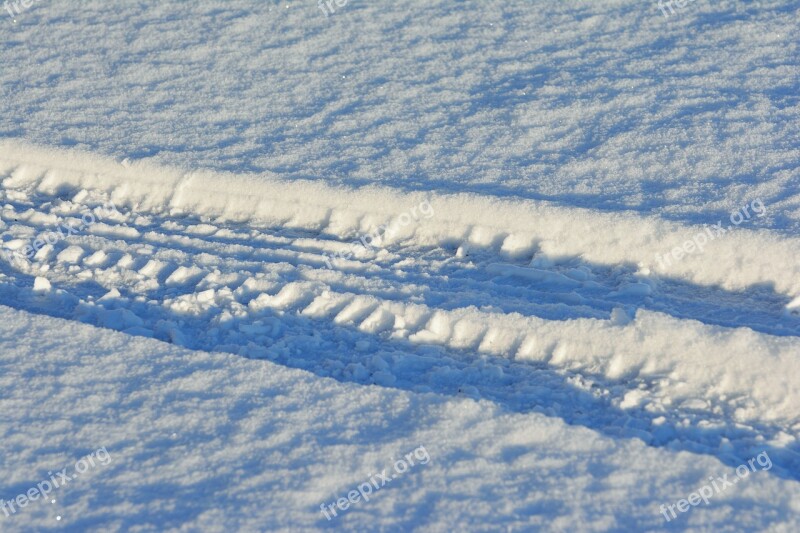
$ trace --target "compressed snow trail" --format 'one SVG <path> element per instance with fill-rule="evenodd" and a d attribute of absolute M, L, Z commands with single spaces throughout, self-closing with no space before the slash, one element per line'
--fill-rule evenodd
<path fill-rule="evenodd" d="M 3 143 L 0 156 L 4 257 L 0 266 L 1 301 L 19 309 L 61 317 L 205 351 L 222 351 L 275 362 L 343 381 L 489 399 L 515 412 L 537 411 L 616 437 L 638 438 L 652 445 L 716 456 L 733 467 L 767 449 L 775 464 L 772 474 L 800 480 L 798 376 L 794 373 L 800 351 L 800 321 L 796 312 L 798 239 L 737 229 L 662 275 L 653 271 L 652 256 L 699 230 L 653 219 L 467 196 L 405 195 L 386 189 L 354 191 L 240 176 L 191 174 L 140 164 L 119 163 L 82 154 L 40 150 L 16 143 Z M 373 228 L 387 223 L 398 231 L 374 246 L 349 244 Z M 29 259 L 21 252 L 49 234 L 52 240 Z M 395 222 L 412 211 L 414 220 L 403 226 Z M 341 250 L 354 252 L 348 259 L 330 258 Z M 81 231 L 64 231 L 94 217 Z"/>

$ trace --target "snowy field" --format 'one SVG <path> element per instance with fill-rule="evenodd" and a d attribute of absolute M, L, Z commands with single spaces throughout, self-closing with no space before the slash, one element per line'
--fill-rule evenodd
<path fill-rule="evenodd" d="M 452 1 L 366 2 L 361 0 L 188 2 L 16 0 L 2 5 L 0 20 L 0 531 L 800 531 L 800 1 Z"/>

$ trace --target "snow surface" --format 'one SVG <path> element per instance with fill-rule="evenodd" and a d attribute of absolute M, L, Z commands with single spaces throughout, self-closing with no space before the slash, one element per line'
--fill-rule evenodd
<path fill-rule="evenodd" d="M 0 520 L 0 531 L 85 530 L 183 531 L 356 530 L 798 531 L 800 517 L 800 378 L 800 61 L 800 1 L 690 2 L 666 19 L 655 1 L 349 2 L 325 16 L 315 1 L 135 2 L 90 0 L 76 4 L 42 0 L 12 18 L 0 11 L 0 380 L 0 499 L 8 501 L 103 446 L 113 458 L 52 495 Z M 328 523 L 319 506 L 329 504 L 421 445 L 431 457 Z M 667 523 L 660 510 L 760 454 L 769 454 L 772 466 Z"/>
<path fill-rule="evenodd" d="M 657 507 L 687 496 L 711 476 L 721 476 L 734 470 L 713 457 L 646 446 L 641 440 L 612 438 L 540 413 L 512 413 L 493 402 L 340 382 L 266 361 L 250 360 L 229 354 L 190 351 L 156 341 L 2 307 L 0 311 L 0 391 L 2 459 L 0 470 L 5 494 L 16 495 L 102 446 L 112 459 L 51 493 L 55 503 L 35 501 L 9 518 L 0 517 L 3 530 L 115 530 L 256 531 L 284 527 L 299 531 L 334 525 L 347 530 L 404 530 L 447 531 L 462 529 L 567 530 L 597 531 L 659 529 L 663 520 Z M 769 526 L 775 531 L 796 531 L 800 524 L 800 488 L 797 483 L 758 469 L 738 485 L 683 516 L 681 524 L 724 532 Z M 431 461 L 417 465 L 375 493 L 369 502 L 359 502 L 329 523 L 320 511 L 320 503 L 329 503 L 422 444 Z"/>
<path fill-rule="evenodd" d="M 654 0 L 529 2 L 520 0 L 369 2 L 352 0 L 326 19 L 315 1 L 135 2 L 92 0 L 79 3 L 42 1 L 19 17 L 16 26 L 3 19 L 3 107 L 0 134 L 54 146 L 76 146 L 115 157 L 147 158 L 193 170 L 272 171 L 285 176 L 356 185 L 378 181 L 411 190 L 449 189 L 525 197 L 610 210 L 629 209 L 708 224 L 758 196 L 775 211 L 759 226 L 800 230 L 800 173 L 797 140 L 800 135 L 800 74 L 798 33 L 800 5 L 796 0 L 734 1 L 696 1 L 666 20 Z"/>
<path fill-rule="evenodd" d="M 800 320 L 788 295 L 752 287 L 739 290 L 722 288 L 774 272 L 773 287 L 790 290 L 794 238 L 742 231 L 726 238 L 753 244 L 764 238 L 790 259 L 784 264 L 741 246 L 728 249 L 732 271 L 712 268 L 721 258 L 710 250 L 698 258 L 721 285 L 707 285 L 612 263 L 615 257 L 644 257 L 653 250 L 632 246 L 626 238 L 656 243 L 664 225 L 655 219 L 640 219 L 633 234 L 634 219 L 530 203 L 521 205 L 477 196 L 405 195 L 386 189 L 342 190 L 309 183 L 301 186 L 265 176 L 258 182 L 238 175 L 186 174 L 148 164 L 124 164 L 78 153 L 49 151 L 5 142 L 0 162 L 4 206 L 0 218 L 6 241 L 0 295 L 20 310 L 65 318 L 202 351 L 226 352 L 262 361 L 261 373 L 278 366 L 310 370 L 317 381 L 332 378 L 348 384 L 347 395 L 368 386 L 402 390 L 407 397 L 439 398 L 424 408 L 436 412 L 449 395 L 480 401 L 488 420 L 506 417 L 500 412 L 551 419 L 593 432 L 597 440 L 647 443 L 671 455 L 663 462 L 712 460 L 730 469 L 763 452 L 775 463 L 764 477 L 788 480 L 794 491 L 800 472 L 797 378 Z M 675 466 L 672 490 L 657 489 L 659 481 L 647 481 L 650 505 L 631 495 L 601 466 L 599 475 L 612 487 L 613 506 L 595 498 L 598 529 L 654 527 L 662 521 L 655 502 L 669 503 L 694 490 L 697 470 Z M 592 487 L 568 488 L 561 497 L 526 485 L 523 509 L 504 505 L 509 527 L 577 527 L 587 516 L 564 501 L 579 489 L 589 499 Z M 435 531 L 448 522 L 419 498 L 415 507 L 396 503 L 385 527 L 421 526 Z M 609 241 L 601 253 L 557 254 L 558 235 L 578 235 L 600 225 Z M 265 528 L 325 524 L 313 513 L 301 516 L 308 495 L 282 507 Z M 496 506 L 481 496 L 482 508 L 459 492 L 458 500 L 474 509 L 463 515 L 468 524 L 495 523 Z M 284 453 L 309 440 L 324 451 L 333 445 L 298 423 Z M 248 453 L 230 452 L 238 473 L 272 479 Z M 778 514 L 752 514 L 753 524 L 788 526 L 793 507 L 782 506 Z M 326 497 L 331 498 L 360 479 L 334 468 Z M 382 416 L 360 415 L 354 423 L 363 438 L 386 426 Z M 730 520 L 730 512 L 709 511 L 679 524 L 708 526 Z M 419 490 L 449 494 L 462 484 L 459 474 Z M 515 431 L 493 428 L 496 447 L 503 435 L 538 434 L 533 423 L 521 422 Z M 553 475 L 568 487 L 577 480 L 574 467 L 559 463 Z M 173 510 L 163 525 L 194 524 L 193 512 Z M 476 454 L 492 468 L 513 468 L 508 453 L 500 452 L 493 459 Z M 185 378 L 187 387 L 207 392 L 215 388 L 194 372 Z M 553 240 L 523 231 L 536 221 L 544 228 L 559 228 Z M 358 236 L 383 223 L 389 228 L 368 246 Z M 317 393 L 299 385 L 285 394 L 304 402 Z M 45 348 L 16 348 L 29 355 L 59 349 L 60 334 Z M 209 400 L 236 405 L 235 391 L 212 393 Z M 487 222 L 476 205 L 511 214 Z M 320 450 L 289 470 L 312 471 Z M 337 428 L 343 414 L 332 404 L 324 412 Z M 131 388 L 124 371 L 116 378 L 103 371 L 110 383 Z M 149 356 L 109 351 L 109 355 L 148 362 Z M 545 493 L 564 514 L 535 501 Z M 405 433 L 422 431 L 415 421 L 430 415 L 414 415 Z M 404 226 L 396 221 L 411 210 L 419 216 Z M 443 432 L 435 430 L 427 449 L 435 450 Z M 29 383 L 12 379 L 22 395 L 29 394 Z M 400 435 L 386 442 L 399 454 Z M 8 421 L 9 429 L 27 426 L 26 420 Z M 116 510 L 114 527 L 129 527 Z M 615 498 L 639 502 L 635 511 Z M 78 397 L 95 396 L 90 383 Z M 223 513 L 217 523 L 239 523 Z M 114 424 L 126 420 L 115 406 Z M 10 344 L 21 343 L 19 335 L 8 334 Z M 239 524 L 244 530 L 259 529 L 251 522 Z M 352 252 L 344 258 L 333 256 L 343 248 Z M 390 404 L 377 397 L 374 410 Z M 176 418 L 174 428 L 192 426 Z M 157 401 L 172 402 L 162 390 Z M 159 492 L 152 505 L 165 505 Z M 648 480 L 665 474 L 651 470 Z M 375 519 L 365 508 L 363 520 Z M 197 435 L 186 442 L 206 442 Z"/>

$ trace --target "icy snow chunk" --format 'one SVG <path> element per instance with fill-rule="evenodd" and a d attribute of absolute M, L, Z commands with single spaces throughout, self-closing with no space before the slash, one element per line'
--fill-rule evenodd
<path fill-rule="evenodd" d="M 629 409 L 637 407 L 641 405 L 643 400 L 647 395 L 645 391 L 638 389 L 627 392 L 622 400 L 619 405 L 620 408 L 625 409 Z"/>
<path fill-rule="evenodd" d="M 350 296 L 329 292 L 331 291 L 325 291 L 313 300 L 300 314 L 316 318 L 324 318 L 336 313 L 340 312 L 343 307 L 348 304 L 350 300 Z"/>
<path fill-rule="evenodd" d="M 28 223 L 44 227 L 58 226 L 59 218 L 55 215 L 32 210 L 34 209 L 29 209 L 19 215 L 19 219 L 27 221 Z"/>
<path fill-rule="evenodd" d="M 61 263 L 77 264 L 85 252 L 81 247 L 77 246 L 70 246 L 61 252 L 57 255 L 57 261 Z"/>
<path fill-rule="evenodd" d="M 385 309 L 379 307 L 369 316 L 362 322 L 358 329 L 364 332 L 375 334 L 390 329 L 394 326 L 395 319 L 395 315 Z"/>
<path fill-rule="evenodd" d="M 102 265 L 106 261 L 108 257 L 106 253 L 102 250 L 98 250 L 83 260 L 84 265 L 89 266 L 98 266 Z"/>
<path fill-rule="evenodd" d="M 34 281 L 33 291 L 38 293 L 47 292 L 51 291 L 51 283 L 46 278 L 42 277 L 36 277 Z"/>
<path fill-rule="evenodd" d="M 114 288 L 110 290 L 110 291 L 100 298 L 97 300 L 100 301 L 115 300 L 121 298 L 121 294 L 119 290 L 115 288 Z"/>
<path fill-rule="evenodd" d="M 13 239 L 3 243 L 4 247 L 14 251 L 18 250 L 27 244 L 28 244 L 28 241 L 23 239 Z"/>
<path fill-rule="evenodd" d="M 180 266 L 166 279 L 165 284 L 167 286 L 183 285 L 188 284 L 193 280 L 197 278 L 205 272 L 192 264 L 190 267 Z"/>
<path fill-rule="evenodd" d="M 359 296 L 353 299 L 334 319 L 334 323 L 338 325 L 349 324 L 354 324 L 363 319 L 376 308 L 378 304 L 374 298 Z"/>
<path fill-rule="evenodd" d="M 23 164 L 21 164 L 14 169 L 11 173 L 2 183 L 3 187 L 9 189 L 18 188 L 37 179 L 41 175 L 41 171 L 38 168 Z"/>
<path fill-rule="evenodd" d="M 196 225 L 190 225 L 185 228 L 185 233 L 197 235 L 202 236 L 209 236 L 214 234 L 218 230 L 217 226 L 209 224 L 198 224 Z"/>
<path fill-rule="evenodd" d="M 89 231 L 94 234 L 109 237 L 129 240 L 139 238 L 141 234 L 139 231 L 132 227 L 117 225 L 110 225 L 104 222 L 95 222 Z M 106 219 L 111 218 L 107 215 L 102 218 Z"/>
<path fill-rule="evenodd" d="M 243 282 L 235 291 L 236 296 L 241 297 L 265 292 L 276 287 L 276 283 L 267 279 L 250 277 Z"/>
<path fill-rule="evenodd" d="M 83 203 L 85 199 L 86 200 L 89 195 L 89 192 L 85 189 L 80 189 L 72 198 L 72 202 L 78 204 Z"/>
<path fill-rule="evenodd" d="M 127 253 L 121 257 L 117 263 L 117 267 L 124 269 L 128 269 L 132 267 L 135 261 L 133 257 Z"/>
<path fill-rule="evenodd" d="M 215 289 L 209 289 L 204 291 L 200 292 L 196 295 L 197 301 L 200 303 L 206 303 L 213 302 L 215 298 Z"/>
<path fill-rule="evenodd" d="M 155 278 L 164 270 L 167 265 L 166 263 L 153 259 L 152 259 L 139 270 L 139 273 L 143 275 L 151 278 Z"/>
<path fill-rule="evenodd" d="M 266 308 L 283 309 L 299 305 L 307 305 L 315 298 L 317 285 L 313 283 L 301 282 L 293 282 L 284 286 L 276 295 L 262 294 L 249 303 L 249 308 L 254 311 L 259 311 Z"/>
<path fill-rule="evenodd" d="M 406 329 L 413 330 L 422 327 L 425 322 L 429 320 L 432 314 L 427 306 L 412 304 L 410 305 L 406 305 L 397 313 L 398 315 L 395 325 L 395 329 Z"/>
<path fill-rule="evenodd" d="M 519 346 L 516 357 L 523 360 L 541 359 L 543 354 L 539 348 L 539 343 L 535 334 L 531 333 L 526 336 Z"/>
<path fill-rule="evenodd" d="M 46 244 L 37 251 L 34 256 L 34 259 L 41 262 L 49 260 L 52 255 L 54 251 L 54 247 L 52 245 Z"/>
<path fill-rule="evenodd" d="M 784 311 L 784 316 L 796 317 L 800 316 L 800 296 L 795 297 L 786 307 Z"/>
<path fill-rule="evenodd" d="M 427 343 L 443 343 L 447 342 L 451 335 L 452 329 L 450 324 L 450 320 L 446 312 L 436 311 L 433 316 L 428 322 L 425 329 L 414 334 L 409 337 L 412 342 Z"/>

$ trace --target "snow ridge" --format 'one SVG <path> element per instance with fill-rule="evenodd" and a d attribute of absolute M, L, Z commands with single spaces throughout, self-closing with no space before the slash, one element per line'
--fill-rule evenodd
<path fill-rule="evenodd" d="M 708 226 L 692 226 L 626 213 L 606 213 L 580 208 L 563 207 L 540 201 L 493 198 L 471 194 L 411 193 L 384 187 L 371 186 L 356 190 L 334 187 L 318 182 L 286 182 L 270 174 L 254 176 L 195 171 L 189 172 L 137 162 L 121 164 L 110 159 L 73 151 L 38 148 L 11 140 L 0 142 L 0 171 L 6 174 L 5 187 L 31 187 L 38 192 L 51 194 L 68 189 L 86 189 L 106 192 L 115 203 L 130 206 L 139 212 L 178 215 L 191 213 L 224 221 L 255 222 L 264 225 L 321 231 L 343 239 L 356 237 L 389 223 L 423 201 L 432 204 L 436 216 L 383 244 L 405 243 L 426 246 L 439 246 L 462 241 L 478 247 L 493 248 L 507 258 L 539 254 L 552 260 L 577 257 L 599 265 L 632 264 L 644 274 L 680 279 L 703 286 L 718 286 L 728 290 L 742 290 L 755 285 L 769 285 L 778 293 L 793 298 L 800 295 L 800 266 L 795 259 L 800 253 L 800 240 L 766 230 L 729 229 L 725 237 L 708 241 L 702 253 L 687 254 L 679 260 L 663 260 L 672 250 L 709 231 Z M 719 265 L 736 265 L 726 269 Z"/>

